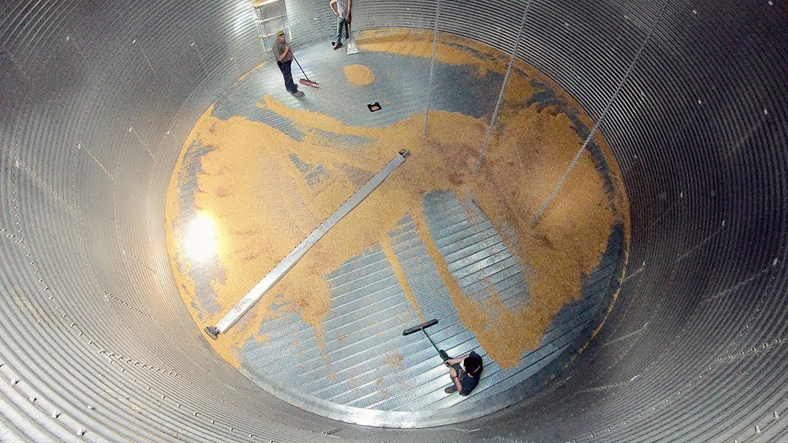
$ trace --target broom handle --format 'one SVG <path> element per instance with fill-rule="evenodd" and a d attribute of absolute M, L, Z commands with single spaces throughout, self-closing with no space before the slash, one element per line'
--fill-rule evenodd
<path fill-rule="evenodd" d="M 298 62 L 291 50 L 291 54 L 292 56 L 294 61 L 296 61 L 296 62 L 306 79 L 306 80 L 311 82 L 308 77 L 305 73 L 299 62 Z"/>
<path fill-rule="evenodd" d="M 431 343 L 435 349 L 438 353 L 440 356 L 440 351 L 435 344 L 431 338 L 426 331 L 427 330 L 422 329 L 422 332 L 424 332 L 428 339 Z"/>

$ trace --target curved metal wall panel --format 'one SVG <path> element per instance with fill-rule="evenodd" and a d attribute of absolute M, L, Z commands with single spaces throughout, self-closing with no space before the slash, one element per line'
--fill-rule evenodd
<path fill-rule="evenodd" d="M 87 1 L 5 2 L 0 8 L 0 322 L 5 327 L 0 352 L 0 438 L 39 441 L 176 441 L 333 441 L 338 427 L 345 438 L 446 441 L 481 440 L 480 436 L 450 429 L 412 433 L 351 428 L 301 412 L 265 394 L 212 353 L 189 318 L 175 289 L 163 243 L 164 192 L 182 143 L 198 116 L 235 80 L 265 59 L 247 1 L 93 2 Z M 606 115 L 600 125 L 622 168 L 631 206 L 632 230 L 630 265 L 616 305 L 604 328 L 578 363 L 584 370 L 541 398 L 472 423 L 491 439 L 586 440 L 620 441 L 657 440 L 777 441 L 787 436 L 788 358 L 785 343 L 788 327 L 786 211 L 788 203 L 788 64 L 785 2 L 744 3 L 731 0 L 668 3 L 650 41 L 614 103 L 609 103 L 662 9 L 664 2 L 580 2 L 533 0 L 517 56 L 548 74 L 577 99 L 595 120 Z M 526 5 L 525 1 L 467 1 L 441 0 L 439 30 L 467 37 L 511 52 Z M 357 0 L 353 26 L 358 30 L 392 26 L 433 29 L 436 1 Z M 296 45 L 330 38 L 335 24 L 325 0 L 284 1 Z"/>
<path fill-rule="evenodd" d="M 0 267 L 0 320 L 6 332 L 0 345 L 3 393 L 0 414 L 13 431 L 34 441 L 107 441 L 170 440 L 214 441 L 266 439 L 300 442 L 330 426 L 261 393 L 258 388 L 215 356 L 206 346 L 177 296 L 163 244 L 164 193 L 182 142 L 196 119 L 227 86 L 262 60 L 255 24 L 248 20 L 251 10 L 246 2 L 196 6 L 188 2 L 133 2 L 119 6 L 100 2 L 4 3 L 0 20 L 2 111 L 0 121 L 2 152 Z M 302 429 L 300 437 L 281 427 L 260 425 L 264 421 L 291 422 Z"/>

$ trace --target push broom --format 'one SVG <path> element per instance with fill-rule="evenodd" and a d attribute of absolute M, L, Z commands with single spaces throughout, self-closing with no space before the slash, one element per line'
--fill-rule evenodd
<path fill-rule="evenodd" d="M 317 82 L 311 81 L 305 73 L 303 69 L 298 61 L 294 55 L 293 54 L 293 59 L 297 64 L 302 72 L 305 78 L 300 79 L 299 81 L 300 83 L 311 87 L 318 88 L 319 88 L 319 84 Z"/>
<path fill-rule="evenodd" d="M 445 351 L 438 349 L 435 344 L 427 333 L 426 328 L 436 325 L 439 321 L 437 319 L 433 319 L 423 323 L 404 330 L 403 332 L 403 336 L 409 335 L 419 331 L 423 332 L 444 362 L 449 359 L 448 355 Z"/>

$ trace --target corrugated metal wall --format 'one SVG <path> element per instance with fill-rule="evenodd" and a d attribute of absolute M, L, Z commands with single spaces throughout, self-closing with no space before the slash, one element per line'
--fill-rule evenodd
<path fill-rule="evenodd" d="M 353 428 L 303 413 L 265 394 L 209 351 L 174 288 L 163 243 L 164 193 L 182 142 L 199 115 L 236 79 L 267 58 L 258 40 L 249 1 L 137 1 L 121 2 L 73 1 L 5 1 L 0 8 L 0 319 L 0 439 L 44 441 L 190 440 L 195 441 L 335 441 L 334 437 L 410 441 L 506 439 L 635 441 L 660 440 L 778 441 L 787 439 L 788 323 L 786 218 L 788 163 L 788 9 L 783 1 L 671 1 L 644 52 L 601 126 L 622 167 L 631 204 L 632 230 L 630 265 L 616 308 L 583 360 L 587 367 L 545 397 L 466 426 L 476 434 L 454 429 L 408 433 Z M 663 1 L 580 2 L 533 0 L 518 56 L 542 70 L 569 91 L 593 118 L 600 118 L 663 6 Z M 525 10 L 525 1 L 441 1 L 439 28 L 511 51 Z M 356 30 L 387 26 L 434 28 L 435 1 L 357 0 L 353 19 Z M 325 0 L 285 0 L 295 45 L 330 39 L 335 23 Z"/>

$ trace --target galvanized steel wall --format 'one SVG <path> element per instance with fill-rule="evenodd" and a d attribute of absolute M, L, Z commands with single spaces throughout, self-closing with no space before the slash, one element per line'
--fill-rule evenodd
<path fill-rule="evenodd" d="M 327 441 L 338 424 L 302 413 L 267 395 L 211 353 L 186 312 L 171 278 L 163 240 L 164 193 L 181 144 L 199 115 L 234 81 L 269 56 L 261 50 L 248 1 L 142 2 L 5 2 L 0 8 L 0 234 L 0 439 L 58 440 Z M 785 2 L 687 1 L 673 0 L 601 127 L 623 169 L 633 215 L 630 266 L 615 309 L 571 380 L 544 397 L 473 424 L 491 438 L 558 440 L 778 440 L 787 438 L 788 336 L 786 210 L 788 199 L 788 64 Z M 542 70 L 569 91 L 594 118 L 600 118 L 663 6 L 664 2 L 580 2 L 533 0 L 518 56 Z M 441 1 L 439 29 L 511 51 L 525 7 L 525 1 Z M 357 30 L 388 26 L 434 28 L 436 5 L 433 1 L 357 0 L 353 23 Z M 335 23 L 324 0 L 285 0 L 295 44 L 331 39 Z M 479 440 L 481 435 L 449 430 L 417 434 L 340 428 L 347 437 L 410 440 Z"/>

